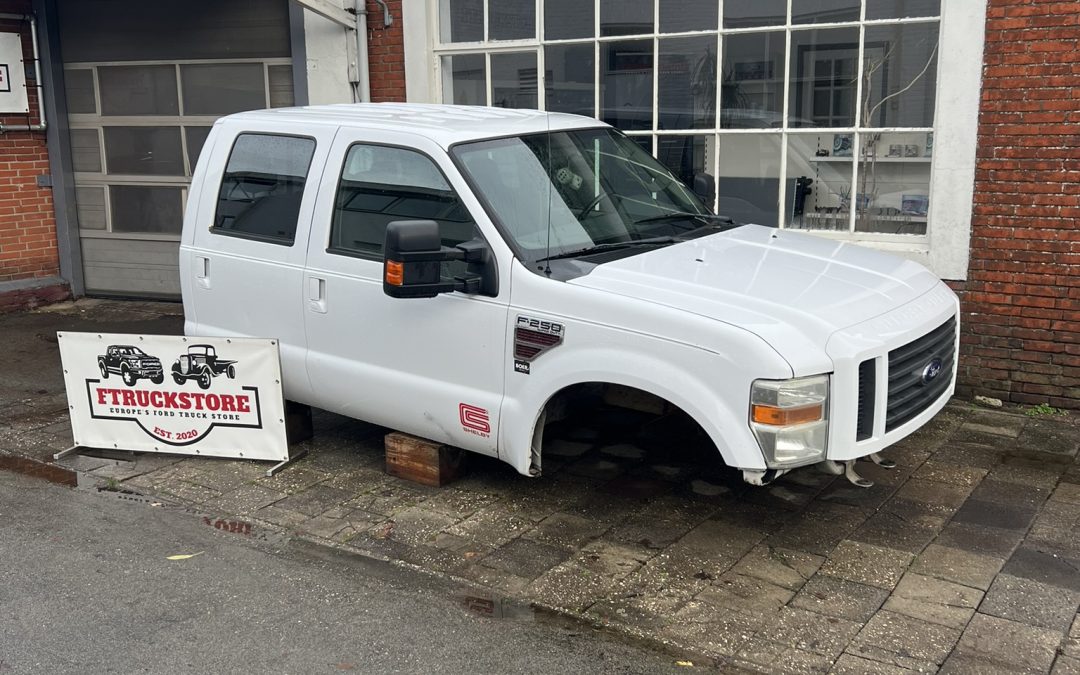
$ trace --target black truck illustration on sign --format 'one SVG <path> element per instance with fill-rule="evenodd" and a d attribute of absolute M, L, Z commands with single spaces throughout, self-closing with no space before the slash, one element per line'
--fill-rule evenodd
<path fill-rule="evenodd" d="M 137 347 L 129 345 L 113 345 L 108 347 L 105 354 L 98 357 L 98 366 L 103 379 L 107 379 L 110 374 L 119 374 L 126 386 L 134 386 L 139 379 L 149 379 L 156 384 L 162 383 L 164 378 L 162 365 L 159 359 L 146 353 Z"/>
<path fill-rule="evenodd" d="M 215 349 L 212 345 L 201 344 L 189 346 L 187 354 L 179 356 L 172 366 L 172 378 L 180 386 L 190 379 L 195 379 L 200 389 L 210 389 L 212 378 L 224 374 L 232 380 L 236 375 L 235 365 L 237 361 L 218 358 Z"/>

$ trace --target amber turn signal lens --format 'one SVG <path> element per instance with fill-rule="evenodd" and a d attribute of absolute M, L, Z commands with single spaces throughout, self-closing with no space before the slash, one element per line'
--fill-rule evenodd
<path fill-rule="evenodd" d="M 817 404 L 794 408 L 783 408 L 767 405 L 755 404 L 752 408 L 752 419 L 754 423 L 773 426 L 788 426 L 818 421 L 823 418 L 823 404 Z"/>
<path fill-rule="evenodd" d="M 385 263 L 385 282 L 390 285 L 397 286 L 402 286 L 404 273 L 403 270 L 403 264 L 400 262 L 387 260 Z"/>

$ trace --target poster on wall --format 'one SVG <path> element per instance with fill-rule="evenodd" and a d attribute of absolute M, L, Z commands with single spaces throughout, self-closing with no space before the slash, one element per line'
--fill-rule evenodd
<path fill-rule="evenodd" d="M 289 458 L 277 340 L 245 338 L 204 338 L 172 336 L 59 332 L 58 337 L 75 446 L 90 448 L 185 454 L 286 462 Z"/>
<path fill-rule="evenodd" d="M 29 110 L 23 59 L 22 41 L 20 33 L 0 33 L 0 113 L 12 113 L 27 114 Z"/>

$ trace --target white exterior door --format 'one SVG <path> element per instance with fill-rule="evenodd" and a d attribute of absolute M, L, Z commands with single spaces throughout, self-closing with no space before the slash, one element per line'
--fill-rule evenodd
<path fill-rule="evenodd" d="M 361 131 L 342 130 L 337 137 L 319 191 L 304 276 L 304 313 L 307 335 L 307 365 L 315 405 L 423 437 L 490 455 L 497 454 L 497 423 L 503 393 L 508 287 L 496 298 L 452 292 L 430 299 L 394 299 L 384 294 L 382 286 L 382 250 L 386 224 L 399 220 L 430 219 L 439 223 L 444 245 L 451 246 L 478 237 L 474 219 L 458 196 L 464 185 L 439 147 L 417 147 L 416 137 L 403 138 L 395 147 L 393 134 L 380 133 L 376 144 Z"/>

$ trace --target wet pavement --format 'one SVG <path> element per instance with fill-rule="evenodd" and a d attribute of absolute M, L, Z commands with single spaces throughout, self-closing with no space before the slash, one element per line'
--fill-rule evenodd
<path fill-rule="evenodd" d="M 429 488 L 388 476 L 383 470 L 382 428 L 318 411 L 307 456 L 269 479 L 263 463 L 117 453 L 66 462 L 86 479 L 183 505 L 205 514 L 209 522 L 288 533 L 448 577 L 733 665 L 773 672 L 1027 672 L 1080 673 L 1080 426 L 1073 417 L 1028 416 L 1017 411 L 989 411 L 955 400 L 924 429 L 884 453 L 899 465 L 890 471 L 866 462 L 858 470 L 876 484 L 867 490 L 812 468 L 797 470 L 762 488 L 747 486 L 680 420 L 605 409 L 548 428 L 542 477 L 529 480 L 496 460 L 470 455 L 466 477 L 444 488 Z M 44 460 L 71 443 L 54 332 L 58 330 L 178 332 L 180 306 L 148 303 L 81 302 L 59 309 L 0 317 L 8 348 L 0 397 L 0 453 Z"/>

